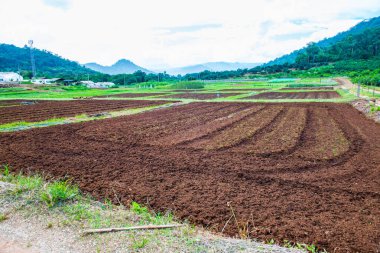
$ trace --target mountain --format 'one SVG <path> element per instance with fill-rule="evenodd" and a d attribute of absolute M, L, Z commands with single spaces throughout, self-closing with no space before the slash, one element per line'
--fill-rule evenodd
<path fill-rule="evenodd" d="M 130 61 L 125 59 L 121 59 L 114 64 L 110 66 L 103 66 L 99 64 L 95 63 L 89 63 L 85 64 L 86 67 L 95 71 L 101 72 L 101 73 L 113 75 L 120 74 L 131 74 L 139 70 L 146 73 L 153 73 L 153 72 L 139 66 Z"/>
<path fill-rule="evenodd" d="M 167 73 L 173 75 L 183 75 L 193 73 L 197 73 L 201 72 L 206 71 L 206 70 L 215 72 L 226 71 L 233 71 L 239 69 L 249 69 L 257 66 L 261 64 L 257 63 L 251 63 L 229 62 L 208 62 L 208 63 L 186 66 L 178 68 L 174 68 L 166 70 Z"/>
<path fill-rule="evenodd" d="M 56 77 L 69 78 L 80 77 L 88 74 L 95 75 L 100 74 L 81 65 L 76 62 L 65 59 L 57 55 L 45 50 L 33 49 L 34 59 L 35 57 L 36 73 L 38 77 Z M 20 71 L 23 76 L 31 77 L 31 71 L 30 50 L 26 45 L 22 48 L 13 45 L 5 44 L 0 44 L 0 72 L 6 72 L 11 71 L 15 72 Z"/>
<path fill-rule="evenodd" d="M 330 38 L 326 38 L 314 44 L 321 48 L 325 48 L 333 45 L 351 36 L 357 35 L 362 33 L 366 30 L 380 27 L 380 17 L 375 17 L 375 18 L 364 20 L 348 30 L 344 32 L 338 33 L 337 35 Z M 263 66 L 281 65 L 286 63 L 293 64 L 296 60 L 298 56 L 306 51 L 306 47 L 301 49 L 293 51 L 289 54 L 287 54 L 267 63 Z"/>

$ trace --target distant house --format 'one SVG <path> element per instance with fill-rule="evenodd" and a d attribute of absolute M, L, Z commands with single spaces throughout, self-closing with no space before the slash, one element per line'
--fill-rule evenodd
<path fill-rule="evenodd" d="M 79 83 L 90 88 L 91 87 L 95 86 L 95 82 L 91 81 L 82 81 Z"/>
<path fill-rule="evenodd" d="M 14 72 L 0 72 L 0 82 L 11 82 L 9 83 L 15 82 L 19 82 L 23 81 L 23 77 L 20 75 Z"/>
<path fill-rule="evenodd" d="M 55 84 L 64 80 L 63 78 L 53 78 L 51 79 L 43 79 L 45 85 L 46 84 Z"/>
<path fill-rule="evenodd" d="M 98 82 L 96 83 L 92 81 L 81 81 L 80 83 L 88 87 L 89 88 L 109 88 L 113 86 L 115 86 L 115 84 L 111 82 Z"/>
<path fill-rule="evenodd" d="M 41 84 L 39 85 L 48 84 L 53 84 L 57 83 L 61 81 L 63 81 L 63 79 L 61 78 L 54 78 L 50 79 L 44 78 L 40 78 L 42 79 L 33 79 L 31 82 L 34 84 Z"/>

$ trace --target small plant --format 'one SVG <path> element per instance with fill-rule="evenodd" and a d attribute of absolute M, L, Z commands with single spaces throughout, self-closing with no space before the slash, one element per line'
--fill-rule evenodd
<path fill-rule="evenodd" d="M 142 207 L 141 205 L 136 202 L 133 201 L 131 204 L 131 209 L 130 207 L 131 211 L 132 211 L 137 214 L 146 214 L 148 213 L 148 209 L 146 207 Z"/>
<path fill-rule="evenodd" d="M 318 248 L 314 245 L 305 245 L 305 249 L 310 252 L 313 253 L 317 253 L 318 252 Z"/>
<path fill-rule="evenodd" d="M 6 214 L 1 213 L 0 216 L 0 222 L 7 220 L 8 218 Z"/>
<path fill-rule="evenodd" d="M 41 193 L 41 200 L 43 201 L 50 207 L 61 204 L 62 202 L 74 199 L 79 195 L 79 189 L 75 186 L 72 185 L 66 181 L 60 181 L 56 182 L 50 183 L 46 185 L 45 186 Z"/>
<path fill-rule="evenodd" d="M 133 244 L 132 246 L 134 250 L 141 249 L 143 248 L 148 244 L 149 240 L 145 238 L 141 239 L 143 240 L 134 240 Z"/>
<path fill-rule="evenodd" d="M 8 165 L 6 164 L 2 166 L 4 167 L 3 168 L 1 172 L 2 176 L 7 177 L 8 177 L 10 173 L 10 169 Z"/>
<path fill-rule="evenodd" d="M 371 107 L 370 111 L 373 112 L 375 112 L 380 111 L 380 106 L 371 106 Z"/>

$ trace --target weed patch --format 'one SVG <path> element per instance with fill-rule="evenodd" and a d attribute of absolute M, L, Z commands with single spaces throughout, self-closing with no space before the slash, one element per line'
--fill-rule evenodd
<path fill-rule="evenodd" d="M 57 181 L 59 182 L 55 182 L 48 184 L 45 185 L 41 193 L 41 200 L 45 202 L 49 207 L 54 207 L 52 206 L 60 205 L 64 202 L 70 200 L 76 199 L 79 195 L 79 191 L 78 187 L 74 186 L 67 181 Z"/>

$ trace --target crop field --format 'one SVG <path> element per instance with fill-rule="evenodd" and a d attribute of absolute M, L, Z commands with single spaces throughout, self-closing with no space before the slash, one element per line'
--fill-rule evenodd
<path fill-rule="evenodd" d="M 169 95 L 160 97 L 161 98 L 171 98 L 188 99 L 207 100 L 212 99 L 229 97 L 239 95 L 241 95 L 241 93 L 221 93 L 218 92 L 214 93 L 186 93 Z"/>
<path fill-rule="evenodd" d="M 0 124 L 22 121 L 33 122 L 41 121 L 53 118 L 68 117 L 74 116 L 86 113 L 86 114 L 90 114 L 134 108 L 136 108 L 164 104 L 164 101 L 134 101 L 112 100 L 83 100 L 61 101 L 46 101 L 41 100 L 37 101 L 29 101 L 30 105 L 22 103 L 28 103 L 28 101 L 4 101 L 0 102 Z M 2 107 L 2 104 L 8 105 Z"/>
<path fill-rule="evenodd" d="M 338 92 L 332 91 L 312 91 L 308 92 L 266 92 L 251 96 L 244 98 L 245 99 L 328 99 L 339 98 L 341 97 Z"/>
<path fill-rule="evenodd" d="M 151 207 L 157 211 L 171 210 L 175 216 L 224 234 L 234 236 L 238 235 L 268 241 L 273 239 L 281 243 L 285 240 L 313 244 L 332 252 L 377 252 L 380 239 L 380 200 L 378 171 L 380 164 L 380 126 L 347 104 L 319 103 L 251 103 L 227 102 L 213 103 L 197 102 L 144 113 L 96 121 L 40 128 L 11 133 L 0 133 L 0 164 L 8 164 L 17 170 L 27 170 L 48 174 L 54 177 L 72 178 L 82 190 L 100 198 L 107 198 L 127 204 L 133 200 Z M 116 102 L 118 106 L 124 107 L 123 102 Z M 232 209 L 237 219 L 232 217 Z"/>

